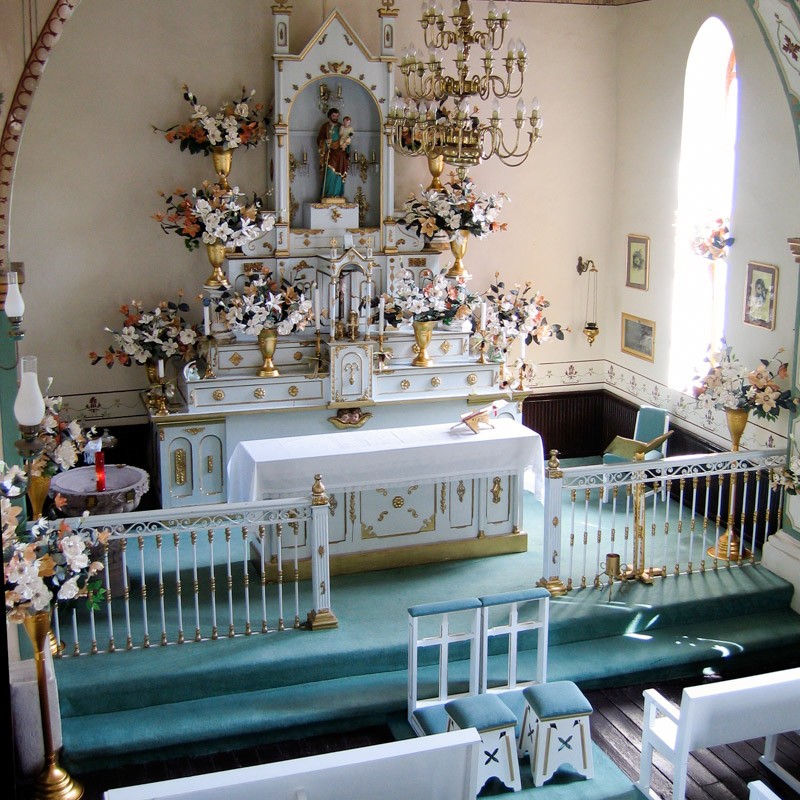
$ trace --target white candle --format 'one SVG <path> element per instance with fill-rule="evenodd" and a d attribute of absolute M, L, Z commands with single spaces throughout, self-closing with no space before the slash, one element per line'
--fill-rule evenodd
<path fill-rule="evenodd" d="M 378 332 L 379 334 L 383 334 L 385 321 L 384 319 L 385 309 L 385 298 L 381 297 L 379 301 L 379 309 Z"/>
<path fill-rule="evenodd" d="M 329 320 L 331 332 L 331 335 L 333 335 L 335 319 L 336 317 L 336 288 L 333 276 L 331 279 L 329 296 Z"/>
<path fill-rule="evenodd" d="M 487 302 L 483 300 L 481 308 L 481 314 L 480 331 L 486 331 L 487 315 Z"/>
<path fill-rule="evenodd" d="M 524 363 L 526 356 L 526 346 L 525 335 L 520 337 L 520 358 Z"/>
<path fill-rule="evenodd" d="M 312 289 L 312 302 L 315 321 L 315 330 L 320 331 L 320 300 L 318 287 L 315 282 Z"/>
<path fill-rule="evenodd" d="M 358 299 L 357 295 L 354 291 L 351 297 L 351 310 L 353 311 L 357 311 L 358 307 Z"/>
<path fill-rule="evenodd" d="M 371 310 L 372 288 L 372 284 L 371 280 L 367 280 L 366 291 L 365 318 L 369 323 L 369 319 Z"/>
<path fill-rule="evenodd" d="M 165 374 L 164 366 L 164 362 L 161 358 L 157 362 L 157 373 L 159 378 L 164 378 Z"/>
<path fill-rule="evenodd" d="M 204 304 L 203 309 L 204 336 L 208 337 L 211 331 L 210 314 L 210 305 Z"/>

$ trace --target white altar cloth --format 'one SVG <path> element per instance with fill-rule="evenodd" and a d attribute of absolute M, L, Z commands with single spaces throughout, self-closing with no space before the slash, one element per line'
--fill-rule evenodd
<path fill-rule="evenodd" d="M 493 421 L 495 427 L 473 434 L 464 424 L 453 429 L 451 424 L 445 424 L 245 441 L 237 445 L 228 464 L 228 502 L 241 502 L 309 493 L 316 473 L 321 474 L 326 490 L 351 491 L 410 482 L 432 482 L 467 475 L 478 478 L 532 472 L 536 497 L 543 503 L 544 483 L 544 461 L 542 440 L 538 434 L 513 420 L 500 418 Z"/>

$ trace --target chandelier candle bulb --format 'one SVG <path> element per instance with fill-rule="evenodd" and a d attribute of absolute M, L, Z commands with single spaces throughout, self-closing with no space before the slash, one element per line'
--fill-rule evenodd
<path fill-rule="evenodd" d="M 491 1 L 488 6 L 488 10 L 487 17 L 488 19 L 493 20 L 497 18 L 496 3 L 492 0 Z"/>
<path fill-rule="evenodd" d="M 96 492 L 100 492 L 105 491 L 106 487 L 105 456 L 101 449 L 95 455 Z"/>

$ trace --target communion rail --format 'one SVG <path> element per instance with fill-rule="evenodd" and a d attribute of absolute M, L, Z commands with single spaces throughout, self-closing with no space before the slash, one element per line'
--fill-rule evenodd
<path fill-rule="evenodd" d="M 552 451 L 545 478 L 545 517 L 542 584 L 556 592 L 589 585 L 599 588 L 608 577 L 646 580 L 709 568 L 756 563 L 758 550 L 772 533 L 781 527 L 782 493 L 770 489 L 772 474 L 785 466 L 785 453 L 770 449 L 666 458 L 661 460 L 561 468 L 556 451 Z"/>
<path fill-rule="evenodd" d="M 337 621 L 331 609 L 328 552 L 328 499 L 318 475 L 310 495 L 277 500 L 192 507 L 68 519 L 67 523 L 76 530 L 110 533 L 93 557 L 104 562 L 103 579 L 106 592 L 99 610 L 88 610 L 82 602 L 59 608 L 54 616 L 54 631 L 61 655 L 116 651 L 116 634 L 124 632 L 126 649 L 148 648 L 154 643 L 162 645 L 286 630 L 288 611 L 289 627 L 300 628 L 301 585 L 298 568 L 298 553 L 308 536 L 312 561 L 312 581 L 301 589 L 306 596 L 310 590 L 313 609 L 308 615 L 310 627 L 335 627 Z M 82 649 L 81 642 L 91 641 L 89 649 Z"/>

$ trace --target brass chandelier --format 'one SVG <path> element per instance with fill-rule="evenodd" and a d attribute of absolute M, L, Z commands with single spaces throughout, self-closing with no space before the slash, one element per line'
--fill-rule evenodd
<path fill-rule="evenodd" d="M 520 41 L 509 39 L 505 56 L 496 57 L 495 53 L 503 47 L 510 19 L 509 2 L 499 13 L 495 1 L 488 4 L 484 30 L 477 30 L 470 0 L 453 0 L 453 8 L 448 21 L 438 0 L 423 0 L 420 23 L 429 53 L 426 61 L 412 44 L 401 53 L 400 69 L 404 77 L 407 100 L 393 98 L 383 132 L 396 152 L 411 156 L 427 156 L 430 161 L 441 158 L 444 163 L 454 166 L 460 179 L 466 176 L 468 168 L 495 156 L 508 166 L 518 166 L 526 160 L 534 143 L 539 139 L 542 126 L 538 100 L 534 98 L 529 113 L 522 98 L 517 101 L 512 144 L 507 144 L 501 124 L 499 99 L 520 97 L 528 61 L 526 46 Z M 491 117 L 483 123 L 477 116 L 476 99 L 486 100 L 492 97 L 493 103 Z M 481 68 L 471 75 L 469 62 L 472 46 L 482 49 Z M 454 48 L 455 75 L 444 74 L 443 52 Z"/>

